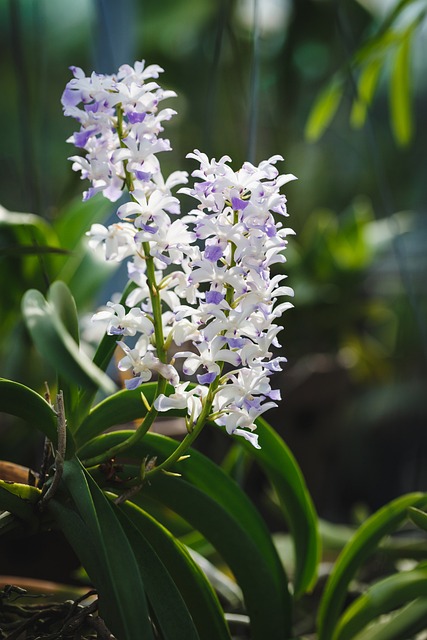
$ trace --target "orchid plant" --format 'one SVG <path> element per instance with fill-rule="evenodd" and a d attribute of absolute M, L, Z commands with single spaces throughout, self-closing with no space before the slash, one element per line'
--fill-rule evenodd
<path fill-rule="evenodd" d="M 97 593 L 97 602 L 69 617 L 55 628 L 58 638 L 89 624 L 98 638 L 188 640 L 229 639 L 237 635 L 255 639 L 292 639 L 300 632 L 293 627 L 297 604 L 314 588 L 320 556 L 320 535 L 315 511 L 300 470 L 287 446 L 261 416 L 281 399 L 271 380 L 285 359 L 277 354 L 280 316 L 293 305 L 286 299 L 294 293 L 274 266 L 283 263 L 288 236 L 286 198 L 281 189 L 296 176 L 280 173 L 276 165 L 284 159 L 278 154 L 256 165 L 246 162 L 235 172 L 227 155 L 217 161 L 196 150 L 187 156 L 198 164 L 191 177 L 179 170 L 164 178 L 157 155 L 172 148 L 163 136 L 163 124 L 176 113 L 159 105 L 176 94 L 159 86 L 160 67 L 139 62 L 121 66 L 116 75 L 90 75 L 75 67 L 61 99 L 65 115 L 76 119 L 79 129 L 67 140 L 82 151 L 71 157 L 73 169 L 91 184 L 83 195 L 85 203 L 98 193 L 115 203 L 127 192 L 129 200 L 117 207 L 117 221 L 107 227 L 97 221 L 86 230 L 89 248 L 107 262 L 127 264 L 128 283 L 123 293 L 94 314 L 92 320 L 104 332 L 92 360 L 80 346 L 80 333 L 75 302 L 66 284 L 59 279 L 51 285 L 46 298 L 34 289 L 24 295 L 23 312 L 32 341 L 59 374 L 54 402 L 47 387 L 44 396 L 17 382 L 0 379 L 0 410 L 25 419 L 46 436 L 45 461 L 29 482 L 0 480 L 0 535 L 31 535 L 37 531 L 60 529 L 74 550 Z M 422 527 L 426 515 L 417 509 L 427 504 L 425 494 L 411 494 L 371 517 L 349 542 L 332 573 L 321 602 L 318 627 L 320 640 L 350 638 L 367 624 L 370 601 L 342 612 L 345 592 L 357 568 L 376 547 L 380 539 L 404 521 L 409 507 Z M 270 482 L 288 526 L 294 549 L 294 562 L 283 562 L 261 515 L 229 472 L 192 447 L 206 424 L 233 438 L 230 445 L 259 464 Z M 179 442 L 151 430 L 158 415 L 181 418 L 185 435 Z M 425 569 L 421 566 L 399 604 L 424 595 Z M 200 554 L 209 542 L 233 574 L 233 582 Z M 123 383 L 121 390 L 106 372 L 115 351 L 120 353 L 114 379 Z M 196 202 L 195 208 L 182 214 L 179 193 Z M 396 600 L 382 598 L 378 615 Z M 415 607 L 410 622 L 422 619 L 421 607 Z M 11 632 L 27 630 L 29 622 L 24 620 Z"/>

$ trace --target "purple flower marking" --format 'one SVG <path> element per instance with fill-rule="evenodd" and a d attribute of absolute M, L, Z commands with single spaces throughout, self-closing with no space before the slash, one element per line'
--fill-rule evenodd
<path fill-rule="evenodd" d="M 247 207 L 249 203 L 237 197 L 232 197 L 231 200 L 233 209 L 236 210 L 243 210 Z"/>
<path fill-rule="evenodd" d="M 63 93 L 61 98 L 61 102 L 64 107 L 75 107 L 81 100 L 81 95 L 79 91 L 69 89 L 68 84 Z"/>
<path fill-rule="evenodd" d="M 111 327 L 108 332 L 108 335 L 122 335 L 124 331 L 124 328 L 119 326 L 117 327 Z"/>
<path fill-rule="evenodd" d="M 257 397 L 253 397 L 250 399 L 246 397 L 245 397 L 243 402 L 243 406 L 249 411 L 251 409 L 259 410 L 261 406 L 261 398 Z"/>
<path fill-rule="evenodd" d="M 231 349 L 236 348 L 240 349 L 244 347 L 246 343 L 246 340 L 241 338 L 227 338 L 227 342 L 229 346 Z"/>
<path fill-rule="evenodd" d="M 275 389 L 273 390 L 272 390 L 267 394 L 270 399 L 280 401 L 281 399 L 281 395 L 280 390 L 276 389 Z"/>
<path fill-rule="evenodd" d="M 212 245 L 208 245 L 205 250 L 204 253 L 204 257 L 211 262 L 217 262 L 223 255 L 223 251 L 220 245 L 216 244 Z"/>
<path fill-rule="evenodd" d="M 210 384 L 214 381 L 216 377 L 216 373 L 214 372 L 207 372 L 209 373 L 198 375 L 197 374 L 197 379 L 200 384 Z"/>
<path fill-rule="evenodd" d="M 146 114 L 147 113 L 143 112 L 132 111 L 127 113 L 127 116 L 130 123 L 133 124 L 139 123 L 143 122 L 146 116 Z"/>
<path fill-rule="evenodd" d="M 146 232 L 152 234 L 156 234 L 158 231 L 158 227 L 156 226 L 151 226 L 143 224 L 142 226 L 141 224 L 141 229 L 142 229 Z M 138 233 L 137 236 L 138 238 Z"/>
<path fill-rule="evenodd" d="M 142 380 L 140 376 L 137 376 L 130 379 L 125 380 L 125 385 L 128 390 L 132 390 L 135 389 L 142 384 Z"/>
<path fill-rule="evenodd" d="M 151 179 L 151 173 L 137 170 L 133 172 L 135 173 L 134 174 L 137 179 L 138 180 L 142 181 L 147 182 Z"/>
<path fill-rule="evenodd" d="M 207 292 L 206 291 L 205 298 L 207 303 L 210 304 L 218 304 L 224 299 L 224 295 L 218 291 L 216 290 L 211 290 Z"/>
<path fill-rule="evenodd" d="M 94 132 L 94 130 L 90 128 L 86 129 L 84 129 L 79 132 L 74 133 L 73 136 L 73 141 L 76 147 L 80 148 L 84 148 L 86 145 L 89 139 L 92 135 Z"/>

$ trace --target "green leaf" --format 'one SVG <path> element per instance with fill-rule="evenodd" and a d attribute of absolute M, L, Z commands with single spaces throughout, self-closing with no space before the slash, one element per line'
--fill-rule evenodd
<path fill-rule="evenodd" d="M 383 65 L 381 60 L 375 59 L 367 64 L 361 71 L 358 82 L 358 95 L 353 103 L 350 118 L 351 125 L 355 128 L 360 128 L 365 124 L 368 108 L 372 102 L 373 96 L 378 83 L 379 75 Z"/>
<path fill-rule="evenodd" d="M 135 509 L 131 510 L 128 508 L 118 511 L 118 516 L 127 537 L 133 549 L 144 582 L 147 595 L 158 628 L 162 637 L 166 640 L 198 640 L 199 637 L 188 609 L 177 586 L 166 569 L 161 555 L 155 551 L 145 535 L 144 522 L 142 527 L 137 527 L 133 519 L 139 517 Z"/>
<path fill-rule="evenodd" d="M 131 422 L 135 420 L 141 419 L 146 415 L 147 411 L 141 397 L 142 392 L 150 405 L 154 402 L 157 383 L 153 382 L 150 382 L 141 384 L 137 389 L 131 390 L 122 390 L 110 396 L 95 406 L 81 423 L 75 433 L 76 440 L 81 446 L 110 427 Z M 168 384 L 166 395 L 174 392 L 174 388 Z M 179 412 L 181 415 L 185 412 Z"/>
<path fill-rule="evenodd" d="M 319 608 L 318 622 L 319 640 L 330 640 L 345 600 L 348 585 L 360 567 L 377 548 L 383 537 L 393 532 L 406 519 L 408 506 L 422 506 L 427 504 L 427 495 L 422 493 L 413 493 L 398 498 L 383 507 L 364 522 L 347 544 L 338 558 L 326 585 Z"/>
<path fill-rule="evenodd" d="M 266 561 L 265 547 L 268 539 L 267 534 L 261 548 L 252 535 L 253 529 L 247 529 L 241 522 L 247 509 L 243 499 L 237 508 L 234 501 L 227 508 L 200 489 L 185 481 L 163 475 L 155 480 L 151 486 L 145 489 L 148 495 L 157 499 L 175 511 L 193 525 L 213 544 L 230 568 L 243 592 L 248 614 L 251 620 L 252 638 L 260 640 L 267 637 L 271 639 L 290 637 L 290 606 L 286 582 L 280 575 L 279 560 L 274 568 L 269 567 Z"/>
<path fill-rule="evenodd" d="M 52 304 L 59 318 L 70 335 L 77 344 L 79 344 L 79 325 L 76 305 L 72 295 L 66 284 L 58 280 L 53 283 L 50 287 L 47 296 L 47 301 Z"/>
<path fill-rule="evenodd" d="M 4 481 L 0 479 L 0 510 L 8 511 L 23 520 L 28 522 L 33 521 L 38 521 L 34 508 L 34 504 L 41 498 L 41 491 L 35 487 L 24 484 Z"/>
<path fill-rule="evenodd" d="M 0 257 L 4 257 L 13 256 L 15 257 L 20 255 L 25 256 L 34 256 L 39 255 L 52 254 L 67 255 L 69 251 L 56 247 L 40 245 L 9 244 L 5 247 L 0 248 Z"/>
<path fill-rule="evenodd" d="M 421 510 L 414 507 L 409 507 L 408 514 L 410 518 L 417 526 L 427 532 L 427 513 Z"/>
<path fill-rule="evenodd" d="M 21 418 L 42 432 L 57 446 L 57 420 L 55 412 L 49 403 L 40 395 L 28 387 L 17 382 L 0 378 L 0 411 Z"/>
<path fill-rule="evenodd" d="M 198 452 L 192 450 L 190 459 L 175 465 L 172 470 L 183 475 L 183 479 L 162 475 L 158 476 L 148 485 L 144 486 L 143 494 L 155 499 L 167 506 L 190 523 L 204 535 L 220 553 L 230 568 L 243 591 L 248 612 L 251 618 L 252 637 L 256 640 L 268 637 L 270 640 L 289 637 L 291 621 L 291 603 L 286 576 L 268 530 L 256 510 L 243 492 L 218 466 Z M 126 451 L 126 456 L 134 456 L 141 460 L 146 456 L 168 457 L 176 448 L 176 443 L 168 437 L 147 433 L 142 441 Z M 90 443 L 82 450 L 82 456 L 93 456 L 127 438 L 131 432 L 123 431 L 105 434 Z M 134 467 L 133 474 L 139 476 L 139 467 Z M 131 500 L 138 503 L 138 495 Z M 130 475 L 127 467 L 125 475 Z"/>
<path fill-rule="evenodd" d="M 21 538 L 27 534 L 28 536 L 28 521 L 23 520 L 6 510 L 2 512 L 2 508 L 0 505 L 0 536 L 3 540 L 4 545 L 5 540 Z"/>
<path fill-rule="evenodd" d="M 79 328 L 77 310 L 74 299 L 66 284 L 60 281 L 55 281 L 49 289 L 47 296 L 47 301 L 52 304 L 60 320 L 74 341 L 79 345 Z M 68 426 L 73 431 L 78 420 L 78 388 L 76 384 L 69 384 L 68 380 L 61 375 L 58 375 L 58 389 L 63 391 L 65 411 Z"/>
<path fill-rule="evenodd" d="M 247 442 L 240 439 L 240 443 L 262 468 L 276 490 L 283 511 L 292 535 L 296 561 L 296 566 L 294 592 L 297 597 L 314 586 L 317 576 L 317 570 L 321 552 L 321 543 L 316 513 L 300 469 L 288 447 L 280 437 L 264 419 L 260 418 L 256 421 L 261 449 L 255 449 Z"/>
<path fill-rule="evenodd" d="M 418 598 L 412 602 L 384 618 L 377 620 L 362 631 L 354 640 L 406 640 L 426 628 L 427 622 L 427 598 Z"/>
<path fill-rule="evenodd" d="M 67 283 L 75 298 L 79 308 L 92 307 L 97 292 L 104 283 L 109 279 L 118 267 L 117 263 L 109 263 L 100 260 L 88 246 L 85 236 L 93 223 L 103 223 L 112 209 L 112 204 L 99 194 L 87 201 L 83 202 L 79 199 L 75 199 L 59 212 L 54 223 L 55 228 L 62 246 L 70 250 L 71 254 L 67 260 L 62 262 L 62 268 L 56 271 L 57 277 Z"/>
<path fill-rule="evenodd" d="M 350 605 L 338 622 L 332 640 L 351 640 L 371 621 L 403 605 L 420 597 L 427 598 L 427 567 L 419 567 L 410 571 L 404 571 L 386 578 L 376 583 Z"/>
<path fill-rule="evenodd" d="M 402 146 L 406 146 L 411 141 L 413 133 L 412 106 L 412 100 L 410 80 L 410 51 L 411 41 L 409 35 L 412 31 L 412 27 L 402 41 L 396 52 L 392 69 L 390 85 L 390 96 L 391 122 L 394 135 L 397 142 Z"/>
<path fill-rule="evenodd" d="M 323 134 L 335 115 L 337 111 L 342 98 L 343 90 L 343 83 L 341 78 L 337 76 L 323 89 L 314 104 L 309 115 L 305 130 L 305 137 L 310 142 L 316 142 Z"/>
<path fill-rule="evenodd" d="M 106 219 L 113 208 L 111 203 L 100 195 L 102 194 L 98 194 L 87 201 L 83 201 L 79 198 L 72 201 L 65 208 L 61 210 L 55 221 L 55 229 L 62 245 L 68 249 L 73 249 L 80 243 L 82 238 L 94 223 L 102 223 Z"/>
<path fill-rule="evenodd" d="M 83 387 L 100 388 L 107 393 L 112 393 L 116 390 L 116 386 L 106 374 L 93 364 L 86 354 L 80 350 L 78 345 L 68 332 L 61 321 L 52 304 L 46 301 L 39 291 L 33 289 L 26 292 L 23 298 L 22 307 L 27 327 L 38 350 L 55 369 L 68 380 Z"/>
<path fill-rule="evenodd" d="M 49 502 L 48 508 L 56 520 L 78 556 L 100 595 L 100 611 L 110 629 L 122 640 L 134 640 L 138 638 L 153 639 L 143 582 L 133 549 L 112 506 L 99 488 L 85 471 L 76 458 L 65 462 L 62 481 L 76 506 L 70 506 L 67 496 L 61 501 L 58 495 Z"/>
<path fill-rule="evenodd" d="M 147 513 L 132 502 L 129 501 L 120 506 L 121 510 L 149 543 L 162 562 L 173 579 L 191 614 L 200 638 L 206 638 L 213 637 L 217 640 L 230 640 L 230 635 L 217 596 L 201 570 L 193 560 L 184 546 L 164 527 Z M 145 581 L 147 586 L 150 580 Z"/>
<path fill-rule="evenodd" d="M 0 226 L 18 227 L 25 228 L 32 230 L 37 234 L 36 237 L 37 240 L 44 240 L 45 243 L 59 248 L 58 240 L 55 233 L 49 224 L 44 219 L 37 215 L 26 213 L 10 212 L 0 205 Z"/>

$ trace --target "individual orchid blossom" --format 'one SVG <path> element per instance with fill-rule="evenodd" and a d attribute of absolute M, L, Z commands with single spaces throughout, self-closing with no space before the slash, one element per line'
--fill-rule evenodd
<path fill-rule="evenodd" d="M 135 336 L 137 332 L 150 337 L 154 332 L 154 326 L 152 320 L 138 308 L 132 308 L 127 314 L 125 307 L 120 304 L 115 304 L 109 301 L 107 304 L 108 309 L 97 313 L 93 316 L 93 320 L 109 321 L 108 327 L 107 331 L 108 335 L 112 335 Z"/>
<path fill-rule="evenodd" d="M 136 250 L 135 241 L 136 230 L 133 225 L 126 223 L 116 223 L 111 225 L 107 228 L 100 224 L 95 223 L 87 233 L 89 237 L 89 247 L 95 249 L 101 246 L 104 252 L 105 260 L 120 262 L 126 258 L 134 255 Z"/>
<path fill-rule="evenodd" d="M 137 387 L 142 383 L 151 379 L 153 372 L 157 372 L 175 387 L 179 382 L 179 376 L 176 370 L 172 365 L 163 363 L 155 356 L 151 350 L 146 350 L 142 356 L 138 343 L 134 349 L 130 349 L 124 342 L 119 341 L 118 344 L 124 352 L 125 356 L 119 362 L 118 366 L 119 370 L 124 371 L 132 370 L 134 378 L 125 382 L 128 389 L 133 389 Z"/>

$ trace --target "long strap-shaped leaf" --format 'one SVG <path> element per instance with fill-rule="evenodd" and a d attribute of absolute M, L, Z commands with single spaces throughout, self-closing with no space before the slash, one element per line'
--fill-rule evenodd
<path fill-rule="evenodd" d="M 50 363 L 56 370 L 69 380 L 83 387 L 100 388 L 108 393 L 112 393 L 116 390 L 116 386 L 106 374 L 102 371 L 82 352 L 61 321 L 52 304 L 48 303 L 39 291 L 33 289 L 26 292 L 23 298 L 22 307 L 27 327 L 38 350 Z"/>
<path fill-rule="evenodd" d="M 126 512 L 122 511 L 117 513 L 121 524 L 132 547 L 145 585 L 147 596 L 159 630 L 164 640 L 200 640 L 192 619 L 180 592 L 164 565 L 162 557 L 156 553 L 141 528 L 137 527 Z"/>
<path fill-rule="evenodd" d="M 147 412 L 147 410 L 141 398 L 141 387 L 134 390 L 122 390 L 107 398 L 98 404 L 92 410 L 75 431 L 75 437 L 77 442 L 81 446 L 112 426 L 128 423 L 137 419 L 143 418 Z M 148 383 L 140 386 L 142 386 L 144 394 L 150 404 L 154 401 L 154 396 L 157 385 L 156 383 Z"/>
<path fill-rule="evenodd" d="M 378 617 L 420 597 L 427 598 L 427 568 L 423 566 L 410 571 L 405 571 L 386 578 L 375 584 L 365 593 L 354 601 L 339 620 L 333 636 L 333 640 L 352 640 L 370 622 Z M 389 625 L 394 626 L 391 620 Z"/>
<path fill-rule="evenodd" d="M 293 455 L 283 440 L 265 420 L 261 418 L 256 421 L 261 449 L 254 449 L 246 440 L 241 443 L 263 469 L 275 488 L 282 508 L 292 534 L 292 539 L 295 551 L 296 565 L 294 585 L 294 591 L 296 598 L 314 586 L 317 576 L 317 570 L 321 552 L 321 543 L 316 513 L 302 473 Z"/>
<path fill-rule="evenodd" d="M 173 469 L 183 474 L 184 480 L 164 475 L 153 480 L 152 484 L 144 487 L 144 495 L 155 498 L 173 510 L 199 530 L 216 548 L 230 567 L 243 591 L 248 612 L 251 618 L 252 638 L 264 640 L 267 636 L 270 640 L 289 637 L 291 621 L 291 603 L 285 574 L 267 528 L 252 504 L 236 483 L 232 480 L 216 465 L 200 453 L 193 451 L 190 458 Z M 147 434 L 142 442 L 135 446 L 129 453 L 142 459 L 145 455 L 166 457 L 176 448 L 176 443 L 171 439 L 154 434 Z M 107 446 L 112 446 L 130 434 L 126 431 L 107 434 L 92 442 L 84 451 L 85 455 L 96 455 Z M 140 469 L 135 466 L 135 476 Z"/>
<path fill-rule="evenodd" d="M 67 496 L 63 499 L 55 497 L 49 504 L 50 511 L 82 562 L 99 593 L 101 613 L 114 634 L 122 640 L 135 640 L 136 638 L 153 639 L 143 583 L 134 551 L 112 506 L 102 492 L 84 470 L 76 458 L 64 463 L 63 482 L 72 498 L 73 505 Z"/>
<path fill-rule="evenodd" d="M 52 283 L 47 294 L 47 302 L 53 306 L 56 314 L 70 336 L 75 342 L 78 347 L 79 343 L 79 331 L 77 310 L 75 301 L 70 291 L 65 283 L 59 280 Z M 73 382 L 68 380 L 66 376 L 58 374 L 57 388 L 63 392 L 64 402 L 68 428 L 73 431 L 78 420 L 78 396 L 79 390 L 77 385 Z"/>
<path fill-rule="evenodd" d="M 8 511 L 27 523 L 27 527 L 32 524 L 36 526 L 39 520 L 39 518 L 34 508 L 34 504 L 41 498 L 41 491 L 35 487 L 19 483 L 9 482 L 0 479 L 0 511 Z"/>
<path fill-rule="evenodd" d="M 4 412 L 23 419 L 46 435 L 55 445 L 57 441 L 57 420 L 56 415 L 51 406 L 43 397 L 28 387 L 17 382 L 5 379 L 0 379 L 0 411 Z"/>
<path fill-rule="evenodd" d="M 427 597 L 417 598 L 417 599 L 393 613 L 370 624 L 368 628 L 364 628 L 360 634 L 354 640 L 406 640 L 426 628 L 427 622 Z"/>
<path fill-rule="evenodd" d="M 345 547 L 338 558 L 326 585 L 320 605 L 318 619 L 319 640 L 331 640 L 337 620 L 343 607 L 348 585 L 353 578 L 359 568 L 376 549 L 383 537 L 392 532 L 406 519 L 408 507 L 413 506 L 419 507 L 427 504 L 427 494 L 419 493 L 413 493 L 396 499 L 383 507 L 364 522 Z"/>
<path fill-rule="evenodd" d="M 208 640 L 213 637 L 217 640 L 230 640 L 230 635 L 217 596 L 201 570 L 192 558 L 184 546 L 164 527 L 147 513 L 132 502 L 128 502 L 121 505 L 120 509 L 150 544 L 161 559 L 177 586 L 192 616 L 201 640 Z"/>

